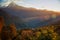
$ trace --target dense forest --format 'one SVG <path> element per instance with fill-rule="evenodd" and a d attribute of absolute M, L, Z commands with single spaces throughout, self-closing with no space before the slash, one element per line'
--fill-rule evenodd
<path fill-rule="evenodd" d="M 56 25 L 52 24 L 54 25 L 49 25 L 37 28 L 27 29 L 18 29 L 20 30 L 16 29 L 16 27 L 14 23 L 12 23 L 9 25 L 7 27 L 4 21 L 4 17 L 2 16 L 0 16 L 0 40 L 60 40 L 60 25 L 56 24 L 58 25 L 54 24 Z M 58 21 L 58 23 L 59 23 L 59 22 Z"/>

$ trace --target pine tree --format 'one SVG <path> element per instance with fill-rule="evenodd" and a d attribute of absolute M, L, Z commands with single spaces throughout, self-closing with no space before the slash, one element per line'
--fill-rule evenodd
<path fill-rule="evenodd" d="M 0 18 L 0 34 L 2 29 L 2 28 L 4 24 L 4 19 L 1 15 Z"/>
<path fill-rule="evenodd" d="M 9 26 L 10 32 L 10 36 L 11 36 L 13 40 L 16 38 L 17 34 L 16 28 L 14 23 L 10 24 L 10 28 Z"/>
<path fill-rule="evenodd" d="M 4 19 L 1 15 L 0 17 L 0 40 L 1 40 L 1 34 L 2 28 L 4 24 Z"/>
<path fill-rule="evenodd" d="M 1 39 L 4 40 L 11 40 L 9 32 L 6 26 L 3 26 L 1 34 Z"/>

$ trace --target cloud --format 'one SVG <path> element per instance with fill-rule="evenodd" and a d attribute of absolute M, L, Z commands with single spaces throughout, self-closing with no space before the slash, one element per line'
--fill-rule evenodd
<path fill-rule="evenodd" d="M 9 5 L 8 4 L 12 1 L 8 0 L 4 0 L 0 1 L 0 7 L 4 7 Z"/>
<path fill-rule="evenodd" d="M 6 7 L 7 6 L 12 2 L 21 1 L 19 0 L 0 0 L 0 7 Z"/>

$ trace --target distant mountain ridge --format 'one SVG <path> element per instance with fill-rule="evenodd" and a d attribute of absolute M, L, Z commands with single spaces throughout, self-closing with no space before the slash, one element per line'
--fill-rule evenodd
<path fill-rule="evenodd" d="M 60 14 L 57 12 L 50 11 L 44 10 L 39 10 L 32 8 L 27 8 L 20 6 L 17 5 L 13 3 L 10 3 L 9 6 L 8 6 L 4 8 L 0 8 L 7 13 L 6 14 L 6 15 L 2 15 L 5 16 L 9 17 L 7 15 L 9 15 L 10 17 L 8 20 L 8 22 L 6 21 L 7 23 L 11 22 L 14 22 L 15 23 L 17 28 L 35 28 L 39 26 L 43 26 L 48 25 L 55 22 L 60 20 L 59 16 L 60 18 Z M 57 18 L 54 17 L 55 15 L 56 17 Z M 4 14 L 6 13 L 2 13 Z M 5 19 L 7 20 L 7 18 Z M 1 10 L 1 12 L 2 12 L 2 11 Z M 0 12 L 0 14 L 1 14 L 1 13 Z M 9 20 L 10 20 L 10 21 L 9 22 Z"/>

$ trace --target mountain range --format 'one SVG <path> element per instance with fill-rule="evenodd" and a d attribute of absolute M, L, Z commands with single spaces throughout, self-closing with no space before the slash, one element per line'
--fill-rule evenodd
<path fill-rule="evenodd" d="M 36 28 L 41 26 L 45 26 L 50 24 L 54 24 L 55 22 L 60 21 L 60 13 L 58 12 L 50 11 L 46 10 L 42 10 L 33 8 L 27 8 L 22 6 L 18 6 L 18 5 L 14 3 L 10 3 L 7 7 L 4 8 L 0 8 L 0 16 L 3 16 L 5 20 L 6 25 L 9 25 L 11 23 L 15 23 L 15 24 L 18 30 L 18 28 L 19 28 L 23 29 L 21 28 Z"/>

